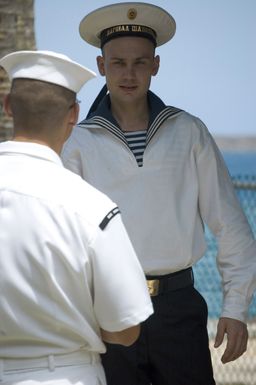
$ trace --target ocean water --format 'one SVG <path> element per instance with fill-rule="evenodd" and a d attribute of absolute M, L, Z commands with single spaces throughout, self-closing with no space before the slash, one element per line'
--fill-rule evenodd
<path fill-rule="evenodd" d="M 208 305 L 209 318 L 217 318 L 221 315 L 222 297 L 222 292 L 220 276 L 216 266 L 217 244 L 215 239 L 207 227 L 206 230 L 206 237 L 208 244 L 208 248 L 206 254 L 196 265 L 194 269 L 195 279 L 195 285 L 204 297 Z M 240 180 L 252 180 L 252 178 L 256 184 L 256 152 L 247 152 L 243 153 L 239 152 L 225 152 L 223 156 L 231 176 Z M 251 189 L 249 190 L 242 190 L 237 191 L 237 195 L 246 214 L 256 238 L 256 189 Z M 249 308 L 249 320 L 256 320 L 256 292 Z"/>
<path fill-rule="evenodd" d="M 231 175 L 237 176 L 238 175 L 256 175 L 256 151 L 254 152 L 223 152 L 222 154 Z"/>

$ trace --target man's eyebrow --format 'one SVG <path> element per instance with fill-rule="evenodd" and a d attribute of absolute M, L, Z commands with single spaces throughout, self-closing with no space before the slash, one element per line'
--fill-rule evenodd
<path fill-rule="evenodd" d="M 151 55 L 142 55 L 144 56 L 140 56 L 133 58 L 134 60 L 149 59 L 151 58 Z M 118 56 L 111 56 L 110 59 L 113 60 L 126 60 L 126 58 Z"/>

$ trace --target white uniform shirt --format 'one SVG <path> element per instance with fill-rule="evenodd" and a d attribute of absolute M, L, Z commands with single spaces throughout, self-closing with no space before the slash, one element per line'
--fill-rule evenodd
<path fill-rule="evenodd" d="M 0 144 L 0 316 L 0 357 L 31 357 L 70 352 L 83 348 L 96 352 L 105 352 L 105 347 L 101 340 L 99 327 L 111 331 L 117 331 L 135 325 L 146 319 L 152 312 L 152 304 L 148 294 L 144 275 L 122 223 L 120 215 L 115 215 L 103 230 L 99 226 L 105 216 L 117 206 L 104 195 L 89 185 L 76 175 L 64 168 L 58 155 L 46 146 L 30 143 L 7 142 Z"/>
<path fill-rule="evenodd" d="M 219 242 L 218 265 L 222 276 L 224 289 L 224 301 L 222 315 L 244 321 L 247 314 L 247 309 L 256 285 L 256 245 L 249 226 L 237 199 L 229 176 L 221 155 L 207 129 L 200 120 L 183 111 L 177 113 L 160 123 L 161 118 L 155 120 L 154 132 L 145 150 L 143 158 L 143 167 L 138 167 L 135 157 L 122 138 L 115 134 L 113 125 L 96 118 L 87 125 L 76 127 L 64 148 L 62 156 L 65 166 L 80 175 L 87 181 L 117 202 L 123 215 L 123 220 L 145 273 L 150 274 L 165 274 L 190 267 L 204 255 L 206 248 L 204 233 L 204 222 L 217 236 Z"/>

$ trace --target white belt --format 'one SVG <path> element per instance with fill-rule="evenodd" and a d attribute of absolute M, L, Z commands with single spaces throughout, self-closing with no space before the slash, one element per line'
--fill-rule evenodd
<path fill-rule="evenodd" d="M 0 358 L 0 370 L 2 374 L 7 371 L 18 370 L 34 369 L 39 368 L 47 368 L 51 371 L 54 371 L 55 367 L 69 366 L 87 364 L 94 364 L 100 361 L 100 357 L 98 353 L 91 352 L 87 351 L 76 351 L 76 352 L 58 355 L 52 355 L 35 358 L 14 358 L 16 359 L 8 358 Z M 0 378 L 1 374 L 0 372 Z"/>

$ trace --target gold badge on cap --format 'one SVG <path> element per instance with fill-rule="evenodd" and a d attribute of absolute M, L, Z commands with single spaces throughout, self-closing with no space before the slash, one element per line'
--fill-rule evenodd
<path fill-rule="evenodd" d="M 127 16 L 129 20 L 134 20 L 137 16 L 137 10 L 134 8 L 130 8 L 127 13 Z"/>

